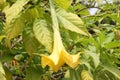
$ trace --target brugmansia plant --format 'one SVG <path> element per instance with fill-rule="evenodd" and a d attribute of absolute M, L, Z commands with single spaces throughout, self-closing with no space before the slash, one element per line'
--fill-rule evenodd
<path fill-rule="evenodd" d="M 79 54 L 74 55 L 70 55 L 69 52 L 68 54 L 63 45 L 59 31 L 59 26 L 56 12 L 54 6 L 53 1 L 52 0 L 48 1 L 50 2 L 51 12 L 52 19 L 53 25 L 52 23 L 53 27 L 52 25 L 53 29 L 53 37 L 54 35 L 53 39 L 54 38 L 53 42 L 54 40 L 53 50 L 52 54 L 48 57 L 49 56 L 42 55 L 42 66 L 44 66 L 48 65 L 52 68 L 53 68 L 54 71 L 58 71 L 56 70 L 60 69 L 61 66 L 65 63 L 69 65 L 69 66 L 73 68 L 77 66 L 78 64 L 79 58 Z M 77 28 L 80 32 L 78 33 L 81 33 L 80 29 L 75 26 L 77 32 Z M 79 24 L 81 21 L 78 17 Z M 83 33 L 87 35 L 84 31 Z M 74 30 L 74 26 L 72 26 L 73 28 Z M 69 26 L 68 24 L 67 26 Z M 59 15 L 58 16 L 59 18 Z M 76 17 L 77 19 L 77 16 Z"/>
<path fill-rule="evenodd" d="M 0 0 L 0 80 L 58 80 L 120 80 L 120 73 L 119 69 L 120 65 L 120 53 L 119 28 L 120 21 L 119 20 L 119 8 L 120 6 L 116 6 L 117 1 L 113 1 L 113 3 L 110 3 L 105 0 L 107 4 L 103 4 L 98 0 L 86 0 L 88 1 L 80 0 L 24 0 Z M 94 7 L 99 9 L 95 16 L 90 14 L 88 9 Z M 97 8 L 95 4 L 98 4 Z M 113 6 L 110 8 L 108 7 Z"/>

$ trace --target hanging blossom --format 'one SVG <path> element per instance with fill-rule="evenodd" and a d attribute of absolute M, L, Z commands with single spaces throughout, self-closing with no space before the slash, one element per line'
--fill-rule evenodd
<path fill-rule="evenodd" d="M 51 55 L 48 56 L 43 54 L 42 53 L 41 57 L 42 55 L 41 60 L 42 67 L 45 67 L 47 65 L 54 71 L 58 71 L 62 65 L 66 63 L 67 65 L 73 68 L 74 68 L 78 65 L 79 59 L 79 57 L 80 53 L 79 53 L 75 55 L 70 55 L 65 49 L 63 45 L 59 31 L 57 28 L 54 28 L 54 39 L 53 52 L 52 51 Z"/>

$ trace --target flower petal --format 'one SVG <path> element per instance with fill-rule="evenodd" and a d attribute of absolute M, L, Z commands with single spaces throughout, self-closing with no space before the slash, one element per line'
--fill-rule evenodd
<path fill-rule="evenodd" d="M 71 55 L 65 51 L 65 52 L 62 53 L 63 57 L 64 55 L 64 60 L 66 64 L 73 68 L 74 68 L 78 65 L 80 53 L 79 53 L 75 55 Z"/>
<path fill-rule="evenodd" d="M 42 60 L 41 58 L 42 62 L 41 61 L 42 67 L 45 67 L 46 65 L 50 66 L 50 69 L 51 67 L 53 71 L 58 71 L 63 64 L 65 63 L 62 58 L 61 56 L 60 58 L 61 54 L 59 55 L 55 55 L 59 53 L 54 54 L 53 52 L 50 56 L 42 55 Z"/>
<path fill-rule="evenodd" d="M 51 67 L 53 71 L 58 71 L 62 65 L 66 63 L 67 65 L 73 68 L 76 67 L 79 61 L 79 55 L 81 54 L 71 55 L 68 53 L 67 52 L 64 47 L 61 39 L 59 31 L 55 28 L 54 29 L 54 46 L 52 54 L 48 56 L 44 55 L 42 55 L 41 62 L 42 66 L 45 67 L 46 65 L 50 66 L 50 69 Z"/>

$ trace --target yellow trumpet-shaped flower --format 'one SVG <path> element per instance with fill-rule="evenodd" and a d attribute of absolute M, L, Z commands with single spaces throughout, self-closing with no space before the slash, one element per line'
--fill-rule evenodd
<path fill-rule="evenodd" d="M 59 29 L 58 31 L 55 27 L 54 32 L 54 45 L 52 54 L 48 56 L 44 55 L 43 54 L 41 60 L 42 62 L 41 63 L 44 68 L 46 65 L 50 66 L 50 68 L 54 71 L 60 70 L 59 69 L 62 65 L 66 63 L 67 65 L 73 68 L 77 66 L 79 58 L 79 55 L 81 54 L 71 55 L 68 53 L 67 52 L 64 47 L 60 36 Z"/>

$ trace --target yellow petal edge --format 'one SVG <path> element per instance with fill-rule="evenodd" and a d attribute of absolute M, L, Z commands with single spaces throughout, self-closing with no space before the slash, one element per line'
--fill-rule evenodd
<path fill-rule="evenodd" d="M 53 53 L 52 51 L 51 55 L 48 56 L 43 54 L 40 56 L 42 56 L 41 59 L 41 63 L 42 67 L 44 67 L 48 65 L 52 70 L 56 72 L 57 71 L 59 70 L 62 65 L 66 63 L 67 65 L 73 68 L 75 68 L 78 64 L 79 60 L 79 56 L 80 54 L 79 53 L 75 55 L 71 55 L 68 53 L 67 52 L 64 47 L 60 36 L 59 29 L 58 31 L 55 27 L 54 30 L 54 44 Z"/>

